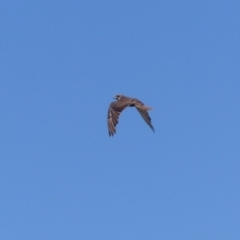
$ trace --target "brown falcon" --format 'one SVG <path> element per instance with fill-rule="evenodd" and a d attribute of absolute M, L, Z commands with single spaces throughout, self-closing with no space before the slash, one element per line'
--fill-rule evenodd
<path fill-rule="evenodd" d="M 143 104 L 142 102 L 135 98 L 126 97 L 126 96 L 117 94 L 115 97 L 113 98 L 117 100 L 117 101 L 112 102 L 109 107 L 108 112 L 108 126 L 109 136 L 113 136 L 116 132 L 116 126 L 118 123 L 118 119 L 121 112 L 127 107 L 136 107 L 136 108 L 141 115 L 145 121 L 150 127 L 153 131 L 154 133 L 154 128 L 151 123 L 151 119 L 147 111 L 147 110 L 151 110 L 153 109 Z"/>

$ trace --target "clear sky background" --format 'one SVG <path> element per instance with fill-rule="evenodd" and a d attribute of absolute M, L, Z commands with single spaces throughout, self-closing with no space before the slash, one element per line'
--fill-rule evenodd
<path fill-rule="evenodd" d="M 133 240 L 159 239 L 170 240 L 240 240 L 240 42 L 240 1 L 205 0 L 201 1 L 135 1 L 131 0 L 113 1 L 60 1 L 13 1 L 1 0 L 0 5 L 1 36 L 0 41 L 0 192 L 0 240 Z M 153 109 L 150 113 L 156 132 L 152 132 L 134 108 L 126 109 L 120 117 L 116 136 L 109 138 L 107 128 L 107 111 L 114 95 L 119 93 L 138 98 Z"/>

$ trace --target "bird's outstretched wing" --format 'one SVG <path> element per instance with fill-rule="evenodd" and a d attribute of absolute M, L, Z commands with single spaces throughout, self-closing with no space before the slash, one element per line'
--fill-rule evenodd
<path fill-rule="evenodd" d="M 155 132 L 154 128 L 151 123 L 151 119 L 147 111 L 147 110 L 142 109 L 135 105 L 136 108 L 141 115 L 145 121 L 153 131 L 154 132 Z"/>
<path fill-rule="evenodd" d="M 109 107 L 108 112 L 108 128 L 109 136 L 113 136 L 116 132 L 116 126 L 118 123 L 119 116 L 122 111 L 127 107 L 130 105 L 129 101 L 115 101 L 117 102 L 112 102 Z"/>
<path fill-rule="evenodd" d="M 152 108 L 145 105 L 143 104 L 145 103 L 143 103 L 137 99 L 133 99 L 134 103 L 133 107 L 134 105 L 138 111 L 145 121 L 150 127 L 153 131 L 154 132 L 155 132 L 154 128 L 151 123 L 151 119 L 147 111 L 150 110 L 152 110 Z"/>

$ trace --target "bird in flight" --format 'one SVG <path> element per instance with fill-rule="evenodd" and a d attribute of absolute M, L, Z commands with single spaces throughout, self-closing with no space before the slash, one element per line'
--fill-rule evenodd
<path fill-rule="evenodd" d="M 147 111 L 153 109 L 143 104 L 142 102 L 135 98 L 126 97 L 126 96 L 118 94 L 119 95 L 115 95 L 114 99 L 118 100 L 113 102 L 109 105 L 107 120 L 109 136 L 113 136 L 116 132 L 116 126 L 118 123 L 119 116 L 122 111 L 127 107 L 135 107 L 141 115 L 145 121 L 153 131 L 154 133 L 154 128 L 151 123 L 151 119 Z"/>

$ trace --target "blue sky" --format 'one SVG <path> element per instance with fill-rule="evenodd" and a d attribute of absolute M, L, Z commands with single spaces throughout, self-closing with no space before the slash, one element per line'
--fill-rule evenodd
<path fill-rule="evenodd" d="M 238 240 L 240 235 L 240 126 L 240 93 L 240 40 L 239 1 L 90 1 L 4 1 L 0 3 L 1 36 L 0 41 L 0 95 L 1 101 L 0 150 L 0 238 L 4 240 L 30 240 L 41 239 L 126 240 L 130 239 L 201 240 Z M 116 134 L 112 139 L 108 135 L 106 117 L 109 104 L 113 101 L 113 96 L 119 93 L 138 98 L 153 109 L 150 113 L 156 133 L 152 132 L 134 108 L 125 109 L 120 118 Z"/>

